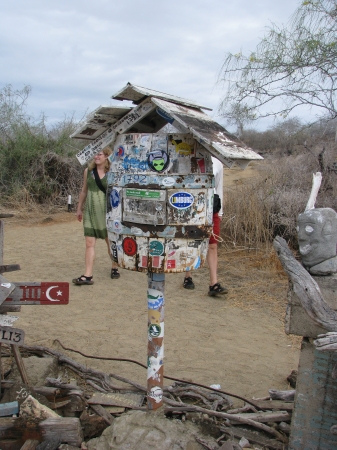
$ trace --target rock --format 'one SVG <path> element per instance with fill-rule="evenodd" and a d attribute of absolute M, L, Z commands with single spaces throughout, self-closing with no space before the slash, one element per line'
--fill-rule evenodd
<path fill-rule="evenodd" d="M 287 378 L 287 380 L 289 383 L 291 387 L 295 389 L 296 387 L 297 378 L 298 372 L 297 370 L 292 370 L 290 374 Z"/>
<path fill-rule="evenodd" d="M 42 420 L 49 418 L 57 418 L 61 417 L 52 410 L 45 406 L 41 404 L 33 397 L 30 394 L 20 406 L 20 417 L 27 419 L 32 418 L 36 418 Z"/>
<path fill-rule="evenodd" d="M 24 365 L 26 369 L 27 374 L 30 386 L 44 386 L 46 378 L 47 377 L 57 378 L 58 374 L 58 367 L 56 359 L 51 357 L 42 357 L 32 356 L 27 358 L 23 358 Z M 12 371 L 8 379 L 11 380 L 21 381 L 21 377 L 19 373 L 18 368 L 14 362 Z"/>
<path fill-rule="evenodd" d="M 204 450 L 204 447 L 195 440 L 195 436 L 202 437 L 202 433 L 194 423 L 186 422 L 182 423 L 179 419 L 167 419 L 161 411 L 153 412 L 135 411 L 131 411 L 114 420 L 113 424 L 107 428 L 99 438 L 95 438 L 87 442 L 88 450 L 122 450 L 126 449 L 131 450 Z M 207 436 L 207 440 L 217 445 L 214 439 Z"/>

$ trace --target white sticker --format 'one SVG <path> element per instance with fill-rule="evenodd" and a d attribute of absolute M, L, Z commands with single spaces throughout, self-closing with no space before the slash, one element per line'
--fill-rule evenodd
<path fill-rule="evenodd" d="M 9 289 L 11 287 L 11 283 L 2 283 L 1 286 L 2 287 Z"/>
<path fill-rule="evenodd" d="M 175 183 L 175 179 L 171 177 L 167 177 L 163 179 L 162 182 L 163 185 L 169 187 L 169 186 L 173 186 Z"/>
<path fill-rule="evenodd" d="M 163 395 L 163 391 L 159 386 L 151 388 L 151 389 L 148 395 L 150 398 L 154 399 L 156 403 L 160 403 L 162 400 Z"/>

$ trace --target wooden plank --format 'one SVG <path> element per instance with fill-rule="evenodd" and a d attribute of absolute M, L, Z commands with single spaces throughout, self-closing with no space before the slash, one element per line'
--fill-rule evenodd
<path fill-rule="evenodd" d="M 9 281 L 4 277 L 0 274 L 0 304 L 2 304 L 14 290 L 15 289 L 15 285 Z"/>
<path fill-rule="evenodd" d="M 14 402 L 0 403 L 0 417 L 11 416 L 14 414 L 18 414 L 19 412 L 19 405 L 18 401 L 12 401 Z"/>
<path fill-rule="evenodd" d="M 157 107 L 152 103 L 150 98 L 146 98 L 142 103 L 135 107 L 128 113 L 125 115 L 117 122 L 110 127 L 91 143 L 79 152 L 78 152 L 76 156 L 79 161 L 82 165 L 94 157 L 94 155 L 100 151 L 114 140 L 117 133 L 122 134 L 130 128 L 136 123 L 143 119 L 147 115 Z"/>
<path fill-rule="evenodd" d="M 274 439 L 269 439 L 264 436 L 260 433 L 256 431 L 252 431 L 247 429 L 243 429 L 239 427 L 220 427 L 220 431 L 224 433 L 232 438 L 233 436 L 239 439 L 245 437 L 249 442 L 257 444 L 265 448 L 279 450 L 284 450 L 286 445 Z"/>
<path fill-rule="evenodd" d="M 0 327 L 12 327 L 12 324 L 20 317 L 16 316 L 4 315 L 0 315 Z"/>
<path fill-rule="evenodd" d="M 240 422 L 236 421 L 235 418 L 236 417 L 243 419 L 248 419 L 256 421 L 261 423 L 276 422 L 285 422 L 290 421 L 291 417 L 287 411 L 281 411 L 269 412 L 261 411 L 257 413 L 243 413 L 233 414 L 233 419 L 230 419 L 231 423 L 235 424 Z"/>
<path fill-rule="evenodd" d="M 140 407 L 142 404 L 145 396 L 141 394 L 125 393 L 127 394 L 110 393 L 108 394 L 94 393 L 90 399 L 88 399 L 88 404 L 93 405 L 97 404 L 111 406 L 136 407 Z"/>
<path fill-rule="evenodd" d="M 17 305 L 9 306 L 0 305 L 0 314 L 5 314 L 9 312 L 20 312 L 21 310 L 21 306 L 15 306 Z"/>
<path fill-rule="evenodd" d="M 41 430 L 45 440 L 59 439 L 61 442 L 65 442 L 69 444 L 75 446 L 80 447 L 83 440 L 83 434 L 80 421 L 78 418 L 71 418 L 50 418 L 40 423 L 38 428 Z"/>
<path fill-rule="evenodd" d="M 303 339 L 301 349 L 296 388 L 295 405 L 292 419 L 289 448 L 293 450 L 328 450 L 337 448 L 337 436 L 330 432 L 331 427 L 337 423 L 337 411 L 336 407 L 337 389 L 337 384 L 334 375 L 334 369 L 337 363 L 337 356 L 336 352 L 319 352 L 311 342 L 307 339 Z"/>
<path fill-rule="evenodd" d="M 21 376 L 23 383 L 29 386 L 29 382 L 27 373 L 22 358 L 19 348 L 15 345 L 11 345 L 11 349 L 13 354 Z"/>
<path fill-rule="evenodd" d="M 111 425 L 114 419 L 112 417 L 106 409 L 101 405 L 97 405 L 91 404 L 90 407 L 97 415 L 101 416 L 108 425 Z"/>
<path fill-rule="evenodd" d="M 20 265 L 18 264 L 12 264 L 8 265 L 0 265 L 0 274 L 1 274 L 5 272 L 10 272 L 14 271 L 21 270 Z"/>
<path fill-rule="evenodd" d="M 0 326 L 0 342 L 15 345 L 22 345 L 24 342 L 25 333 L 23 330 L 11 327 L 12 326 Z M 6 316 L 9 317 L 11 316 Z"/>
<path fill-rule="evenodd" d="M 26 440 L 24 444 L 21 448 L 20 450 L 35 450 L 38 445 L 39 445 L 39 441 L 34 439 L 28 439 L 30 440 Z"/>
<path fill-rule="evenodd" d="M 1 219 L 0 221 L 0 265 L 4 264 L 3 263 L 3 256 L 4 238 L 4 223 Z"/>
<path fill-rule="evenodd" d="M 14 282 L 14 289 L 6 299 L 5 304 L 18 305 L 63 305 L 69 303 L 69 283 L 65 282 Z"/>
<path fill-rule="evenodd" d="M 293 411 L 294 407 L 294 403 L 293 402 L 289 402 L 289 403 L 276 400 L 259 400 L 253 399 L 254 405 L 255 405 L 259 408 L 265 410 L 282 410 L 290 412 Z"/>

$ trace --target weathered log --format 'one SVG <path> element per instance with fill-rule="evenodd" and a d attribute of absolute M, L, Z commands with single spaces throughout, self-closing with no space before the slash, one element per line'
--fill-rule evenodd
<path fill-rule="evenodd" d="M 20 265 L 18 264 L 11 264 L 9 265 L 0 265 L 0 274 L 7 272 L 18 271 L 16 270 L 21 270 Z"/>
<path fill-rule="evenodd" d="M 77 418 L 63 418 L 63 417 L 47 419 L 41 422 L 37 420 L 33 421 L 27 421 L 20 417 L 18 418 L 0 418 L 0 448 L 2 448 L 2 442 L 11 439 L 24 440 L 23 442 L 28 439 L 36 439 L 41 442 L 44 440 L 50 440 L 59 438 L 61 442 L 70 444 L 79 447 L 83 439 L 83 435 L 79 419 Z"/>
<path fill-rule="evenodd" d="M 18 369 L 22 379 L 23 383 L 29 386 L 29 382 L 27 373 L 21 354 L 19 349 L 17 345 L 11 345 L 11 349 L 13 353 Z"/>
<path fill-rule="evenodd" d="M 67 443 L 76 446 L 80 446 L 83 440 L 83 435 L 81 426 L 80 422 L 78 418 L 51 418 L 39 423 L 39 429 L 41 430 L 45 440 L 58 439 L 63 443 Z"/>
<path fill-rule="evenodd" d="M 254 443 L 264 448 L 276 450 L 284 450 L 284 444 L 277 441 L 273 439 L 269 439 L 258 433 L 245 429 L 244 430 L 238 427 L 226 427 L 220 426 L 220 431 L 224 433 L 228 436 L 233 437 L 240 439 L 240 438 L 245 437 L 252 443 Z"/>
<path fill-rule="evenodd" d="M 257 400 L 255 399 L 254 401 L 257 405 L 259 409 L 266 410 L 282 410 L 291 412 L 294 408 L 294 403 L 292 402 L 284 402 L 277 400 Z"/>
<path fill-rule="evenodd" d="M 337 351 L 337 332 L 331 332 L 321 335 L 319 335 L 315 341 L 314 339 L 314 344 L 317 350 L 322 351 Z"/>
<path fill-rule="evenodd" d="M 109 425 L 111 425 L 113 421 L 113 417 L 108 413 L 102 405 L 97 405 L 91 404 L 90 407 L 97 415 L 103 418 L 105 422 Z"/>
<path fill-rule="evenodd" d="M 38 440 L 28 439 L 30 440 L 26 440 L 26 441 L 23 446 L 22 446 L 20 450 L 35 450 L 38 445 L 39 445 L 39 441 Z"/>
<path fill-rule="evenodd" d="M 293 402 L 295 397 L 296 390 L 277 390 L 271 389 L 268 391 L 272 400 L 279 400 L 287 402 Z"/>
<path fill-rule="evenodd" d="M 236 422 L 236 418 L 245 419 L 250 419 L 260 423 L 279 422 L 290 421 L 291 417 L 288 412 L 284 411 L 272 412 L 265 412 L 261 411 L 257 413 L 245 413 L 233 414 L 231 419 L 230 420 L 232 424 L 238 423 L 240 422 Z"/>
<path fill-rule="evenodd" d="M 171 407 L 166 407 L 164 413 L 178 411 L 183 411 L 187 408 L 188 411 L 194 411 L 203 413 L 212 416 L 224 419 L 228 419 L 229 421 L 234 420 L 237 422 L 251 426 L 262 430 L 274 436 L 282 442 L 287 443 L 288 439 L 276 430 L 262 423 L 249 419 L 245 419 L 234 415 L 221 412 L 215 411 L 210 410 L 196 406 L 193 406 L 173 401 L 167 398 L 164 398 L 165 403 L 173 406 Z"/>
<path fill-rule="evenodd" d="M 318 285 L 308 272 L 304 268 L 295 258 L 289 248 L 285 240 L 278 236 L 274 239 L 274 248 L 286 273 L 289 277 L 293 285 L 293 290 L 299 299 L 308 316 L 319 325 L 329 331 L 337 331 L 337 312 L 332 309 L 324 300 Z"/>
<path fill-rule="evenodd" d="M 46 386 L 43 386 L 39 387 L 33 387 L 33 390 L 39 394 L 44 396 L 48 398 L 48 399 L 51 398 L 53 399 L 61 393 L 59 392 L 61 392 L 59 388 Z"/>

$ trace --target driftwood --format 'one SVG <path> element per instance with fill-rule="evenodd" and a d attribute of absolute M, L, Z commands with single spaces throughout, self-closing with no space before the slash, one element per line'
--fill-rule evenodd
<path fill-rule="evenodd" d="M 337 312 L 332 309 L 324 300 L 318 285 L 308 272 L 304 268 L 295 258 L 289 248 L 285 240 L 277 235 L 273 244 L 278 256 L 285 271 L 289 277 L 293 285 L 293 290 L 298 297 L 302 305 L 309 317 L 319 325 L 329 331 L 337 331 Z"/>
<path fill-rule="evenodd" d="M 259 429 L 265 432 L 274 436 L 282 442 L 287 443 L 287 438 L 280 433 L 276 430 L 262 423 L 252 420 L 248 418 L 247 419 L 239 417 L 238 416 L 216 411 L 212 411 L 207 409 L 196 406 L 192 406 L 187 404 L 183 404 L 164 398 L 164 402 L 173 406 L 165 408 L 165 413 L 169 412 L 173 413 L 176 411 L 182 411 L 186 410 L 190 411 L 201 412 L 201 413 L 220 418 L 229 420 L 235 420 L 235 422 L 251 426 Z"/>
<path fill-rule="evenodd" d="M 228 398 L 231 394 L 201 385 L 191 384 L 179 380 L 171 386 L 165 386 L 163 400 L 168 406 L 165 412 L 172 414 L 181 414 L 183 419 L 187 418 L 187 411 L 197 415 L 217 418 L 222 424 L 229 423 L 248 425 L 272 435 L 283 443 L 287 443 L 287 437 L 279 431 L 276 423 L 290 421 L 290 416 L 288 412 L 292 411 L 293 404 L 284 402 L 268 401 L 261 402 L 255 399 L 251 402 L 247 400 L 247 404 L 242 408 L 226 412 L 232 404 Z M 133 395 L 147 393 L 147 388 L 124 377 L 114 374 L 108 374 L 92 369 L 77 362 L 55 350 L 39 346 L 30 346 L 24 345 L 20 347 L 24 350 L 42 355 L 52 355 L 62 364 L 71 369 L 87 382 L 92 381 L 91 385 L 97 385 L 96 394 L 92 395 L 92 400 L 74 384 L 63 383 L 58 379 L 47 378 L 46 382 L 50 385 L 45 394 L 49 394 L 48 389 L 59 391 L 62 401 L 76 396 L 80 399 L 85 401 L 95 413 L 104 418 L 106 424 L 110 424 L 114 418 L 103 408 L 103 404 L 115 404 L 116 400 L 112 398 L 120 396 L 122 406 L 131 409 L 147 409 L 143 406 L 136 406 L 127 401 L 127 394 L 123 400 L 125 387 L 114 386 L 111 381 L 111 377 L 128 384 L 132 387 Z M 181 402 L 180 397 L 190 397 L 195 403 L 207 405 L 207 408 Z M 55 394 L 53 407 L 58 404 Z M 274 428 L 265 423 L 275 422 Z M 257 411 L 262 408 L 270 411 L 265 412 Z M 245 411 L 253 411 L 253 413 L 244 414 Z M 101 394 L 102 390 L 109 392 Z"/>
<path fill-rule="evenodd" d="M 220 431 L 224 433 L 228 436 L 232 438 L 234 437 L 240 439 L 245 436 L 251 443 L 254 443 L 264 448 L 276 450 L 284 450 L 285 447 L 283 443 L 281 443 L 274 439 L 269 439 L 255 432 L 246 429 L 242 429 L 237 427 L 226 427 L 220 426 Z"/>
<path fill-rule="evenodd" d="M 313 341 L 315 346 L 319 351 L 336 351 L 337 349 L 337 332 L 331 332 L 321 335 L 319 335 L 317 339 Z"/>
<path fill-rule="evenodd" d="M 296 390 L 277 390 L 271 389 L 268 391 L 272 400 L 281 400 L 286 402 L 290 402 L 294 401 L 295 395 Z"/>
<path fill-rule="evenodd" d="M 35 450 L 39 443 L 39 441 L 38 440 L 28 439 L 30 440 L 26 440 L 24 444 L 21 448 L 20 450 Z"/>

